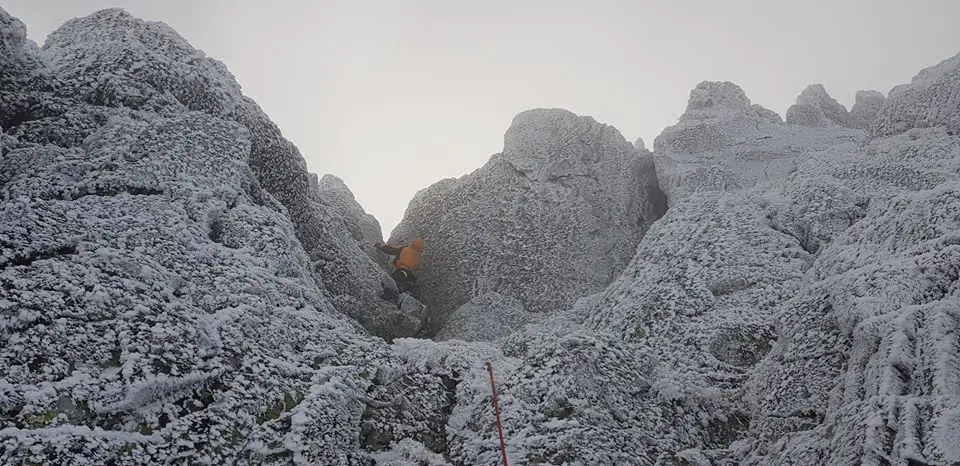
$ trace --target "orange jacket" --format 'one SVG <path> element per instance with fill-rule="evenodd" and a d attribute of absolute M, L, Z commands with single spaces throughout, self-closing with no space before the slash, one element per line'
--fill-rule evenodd
<path fill-rule="evenodd" d="M 424 245 L 423 240 L 418 238 L 413 240 L 409 246 L 399 246 L 387 244 L 380 245 L 378 248 L 382 251 L 397 256 L 393 262 L 395 269 L 402 269 L 414 274 L 416 273 L 419 265 L 420 257 L 423 251 Z"/>

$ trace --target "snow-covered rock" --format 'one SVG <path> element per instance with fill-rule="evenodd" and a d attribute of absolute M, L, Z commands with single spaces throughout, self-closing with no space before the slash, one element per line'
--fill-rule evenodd
<path fill-rule="evenodd" d="M 418 317 L 378 298 L 392 283 L 367 249 L 380 231 L 338 178 L 310 176 L 299 154 L 216 61 L 204 57 L 168 28 L 111 9 L 67 23 L 41 50 L 27 40 L 22 24 L 0 11 L 0 462 L 15 464 L 394 464 L 451 465 L 496 464 L 499 454 L 487 361 L 494 370 L 511 464 L 960 464 L 960 136 L 956 134 L 957 57 L 926 70 L 888 96 L 863 92 L 848 115 L 816 85 L 797 100 L 817 125 L 791 125 L 749 99 L 735 84 L 703 82 L 693 90 L 686 113 L 655 140 L 656 165 L 671 208 L 663 216 L 649 153 L 603 124 L 556 109 L 520 113 L 505 137 L 505 150 L 471 175 L 439 182 L 417 194 L 393 240 L 423 235 L 427 243 L 421 287 L 432 292 L 439 341 L 409 338 Z M 357 321 L 391 339 L 374 338 Z"/>
<path fill-rule="evenodd" d="M 659 417 L 651 408 L 643 394 L 649 391 L 650 356 L 610 336 L 569 328 L 540 338 L 530 337 L 527 351 L 519 357 L 493 361 L 508 455 L 511 464 L 652 464 L 636 452 L 644 451 L 658 440 L 640 436 L 637 427 Z M 451 442 L 449 455 L 455 464 L 495 464 L 499 455 L 497 432 L 491 422 L 494 418 L 488 374 L 484 372 L 467 376 L 458 389 L 458 403 L 454 409 L 449 426 Z M 684 409 L 678 406 L 672 414 L 682 416 Z"/>
<path fill-rule="evenodd" d="M 647 149 L 644 140 L 641 138 L 637 138 L 634 142 L 633 147 L 638 151 L 642 151 L 640 152 L 647 151 Z"/>
<path fill-rule="evenodd" d="M 960 54 L 919 72 L 909 84 L 900 85 L 890 91 L 887 101 L 870 130 L 872 135 L 877 136 L 897 134 L 912 128 L 943 127 L 955 134 L 960 133 L 960 94 L 957 90 L 960 85 Z"/>
<path fill-rule="evenodd" d="M 758 104 L 753 104 L 751 107 L 756 114 L 763 120 L 765 120 L 769 123 L 774 124 L 783 124 L 784 122 L 783 118 L 777 113 L 762 106 Z"/>
<path fill-rule="evenodd" d="M 362 419 L 375 378 L 404 360 L 381 339 L 367 334 L 348 314 L 356 316 L 329 284 L 371 281 L 385 272 L 358 248 L 339 211 L 313 199 L 303 159 L 251 101 L 244 99 L 223 66 L 202 56 L 165 25 L 140 21 L 117 9 L 72 21 L 53 34 L 42 51 L 25 39 L 22 24 L 0 9 L 0 89 L 2 154 L 0 160 L 0 462 L 15 464 L 147 464 L 178 462 L 278 464 L 371 464 L 359 441 Z M 326 276 L 319 250 L 363 267 L 337 270 L 339 281 Z M 353 297 L 363 302 L 362 285 Z"/>
<path fill-rule="evenodd" d="M 519 114 L 506 134 L 503 153 L 494 155 L 483 167 L 459 179 L 444 180 L 418 193 L 409 206 L 401 223 L 393 233 L 391 242 L 404 242 L 418 235 L 426 241 L 418 281 L 431 328 L 438 331 L 449 314 L 476 296 L 493 291 L 515 298 L 530 312 L 552 312 L 570 306 L 578 297 L 602 290 L 628 262 L 639 239 L 664 209 L 649 152 L 638 152 L 616 129 L 562 109 L 536 109 Z"/>
<path fill-rule="evenodd" d="M 794 104 L 787 109 L 785 122 L 790 125 L 794 125 L 812 127 L 825 127 L 830 125 L 830 121 L 819 107 L 806 103 L 801 104 Z"/>
<path fill-rule="evenodd" d="M 834 240 L 820 252 L 796 297 L 782 304 L 776 315 L 780 338 L 753 378 L 750 397 L 756 414 L 751 430 L 759 441 L 748 464 L 789 464 L 787 458 L 802 458 L 822 464 L 845 464 L 877 461 L 883 457 L 892 464 L 911 460 L 926 464 L 953 464 L 959 457 L 952 417 L 959 399 L 949 383 L 957 357 L 957 339 L 950 326 L 959 303 L 956 279 L 960 265 L 955 247 L 959 207 L 957 193 L 960 188 L 960 140 L 940 128 L 909 131 L 905 134 L 874 140 L 861 151 L 849 154 L 824 170 L 836 176 L 835 182 L 871 201 L 857 222 L 834 234 Z M 825 446 L 815 450 L 809 448 L 813 443 Z"/>
<path fill-rule="evenodd" d="M 428 449 L 421 443 L 411 439 L 404 439 L 390 444 L 390 449 L 372 455 L 377 464 L 396 466 L 451 466 L 442 455 L 433 452 Z"/>
<path fill-rule="evenodd" d="M 854 128 L 863 129 L 868 128 L 876 118 L 886 101 L 886 97 L 882 93 L 872 90 L 861 90 L 856 93 L 855 98 L 855 102 L 850 111 L 850 126 Z"/>
<path fill-rule="evenodd" d="M 388 257 L 377 250 L 373 245 L 383 241 L 382 232 L 379 222 L 370 214 L 366 213 L 342 179 L 330 174 L 326 174 L 318 178 L 315 174 L 311 174 L 311 184 L 316 191 L 318 201 L 326 206 L 340 218 L 352 238 L 357 241 L 363 251 L 372 258 L 385 270 L 389 270 L 389 264 Z"/>
<path fill-rule="evenodd" d="M 667 195 L 671 206 L 686 196 L 701 192 L 733 192 L 780 179 L 797 169 L 798 164 L 808 153 L 828 150 L 839 144 L 856 142 L 863 138 L 864 133 L 834 125 L 828 128 L 790 125 L 784 125 L 778 115 L 758 105 L 752 105 L 740 86 L 727 82 L 703 82 L 691 91 L 687 108 L 677 124 L 667 128 L 655 139 L 654 146 L 657 173 L 660 186 Z"/>
<path fill-rule="evenodd" d="M 826 126 L 827 122 L 842 126 L 850 126 L 850 117 L 846 108 L 827 93 L 822 84 L 812 84 L 803 90 L 796 100 L 796 104 L 787 110 L 787 123 L 808 126 Z M 826 121 L 820 120 L 813 115 L 821 115 Z"/>
<path fill-rule="evenodd" d="M 49 36 L 42 50 L 59 77 L 58 94 L 100 107 L 120 107 L 166 114 L 194 110 L 239 123 L 250 131 L 251 147 L 249 163 L 262 187 L 284 205 L 302 243 L 311 259 L 315 276 L 331 296 L 336 306 L 375 333 L 389 335 L 392 329 L 378 326 L 396 312 L 395 306 L 380 299 L 386 288 L 396 288 L 385 272 L 371 257 L 361 252 L 368 241 L 355 238 L 355 213 L 344 218 L 344 209 L 355 210 L 353 206 L 341 207 L 337 201 L 320 195 L 297 148 L 283 137 L 279 129 L 253 101 L 243 96 L 239 86 L 224 65 L 196 50 L 166 24 L 139 20 L 121 9 L 109 9 L 69 21 Z"/>
<path fill-rule="evenodd" d="M 689 114 L 657 139 L 658 173 L 681 182 L 663 185 L 670 195 L 671 208 L 644 236 L 631 263 L 605 291 L 582 300 L 570 311 L 557 313 L 506 338 L 501 366 L 501 396 L 512 461 L 555 464 L 849 464 L 889 458 L 891 463 L 950 464 L 957 461 L 955 422 L 958 399 L 951 390 L 958 341 L 949 321 L 956 306 L 959 263 L 952 251 L 960 208 L 954 205 L 960 169 L 960 140 L 943 128 L 915 129 L 901 135 L 865 141 L 865 132 L 832 124 L 821 128 L 779 125 L 762 120 L 735 88 L 722 84 L 700 85 L 692 94 Z M 492 415 L 479 379 L 460 384 L 475 390 L 472 409 L 460 401 L 453 413 L 451 456 L 494 461 L 493 431 L 481 423 Z M 705 166 L 715 171 L 714 179 L 678 178 L 678 159 L 689 164 L 683 175 Z M 790 167 L 774 171 L 752 155 L 764 150 Z M 608 359 L 607 353 L 625 352 L 633 366 Z M 591 342 L 585 345 L 566 344 L 572 339 Z M 597 379 L 605 389 L 590 388 Z"/>
<path fill-rule="evenodd" d="M 394 340 L 391 366 L 385 366 L 378 374 L 368 392 L 369 398 L 362 422 L 362 443 L 367 450 L 383 452 L 404 439 L 416 442 L 429 451 L 435 453 L 446 453 L 448 449 L 448 421 L 455 404 L 458 386 L 465 375 L 481 369 L 484 361 L 502 359 L 501 351 L 483 342 L 471 343 L 455 340 L 444 342 L 407 338 Z"/>
<path fill-rule="evenodd" d="M 542 314 L 528 313 L 517 299 L 494 292 L 488 292 L 473 299 L 456 310 L 447 318 L 446 322 L 435 338 L 440 341 L 454 339 L 469 341 L 496 341 L 506 337 L 520 329 L 526 324 L 537 321 Z"/>
<path fill-rule="evenodd" d="M 65 149 L 47 145 L 15 148 L 6 157 L 35 162 L 22 165 L 3 186 L 0 269 L 3 340 L 0 351 L 4 391 L 3 457 L 7 460 L 59 463 L 80 454 L 94 462 L 161 463 L 183 454 L 218 462 L 237 460 L 264 462 L 268 457 L 333 461 L 354 456 L 351 432 L 358 425 L 365 382 L 359 374 L 387 350 L 344 317 L 321 294 L 283 207 L 250 182 L 255 179 L 246 163 L 250 134 L 241 126 L 197 112 L 165 117 L 119 112 L 81 148 Z M 338 451 L 319 448 L 309 437 L 326 434 L 340 437 Z"/>
<path fill-rule="evenodd" d="M 721 82 L 703 81 L 691 90 L 686 110 L 680 119 L 709 119 L 728 114 L 739 116 L 751 113 L 751 103 L 741 88 L 732 82 L 726 81 Z"/>

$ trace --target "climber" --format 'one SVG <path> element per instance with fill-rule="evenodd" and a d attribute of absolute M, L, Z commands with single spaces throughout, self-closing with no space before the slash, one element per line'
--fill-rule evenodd
<path fill-rule="evenodd" d="M 379 250 L 388 254 L 396 256 L 393 263 L 395 269 L 391 276 L 395 281 L 400 292 L 406 292 L 412 295 L 416 294 L 414 289 L 420 257 L 424 248 L 424 243 L 422 239 L 416 237 L 409 245 L 399 246 L 379 242 L 373 245 Z"/>

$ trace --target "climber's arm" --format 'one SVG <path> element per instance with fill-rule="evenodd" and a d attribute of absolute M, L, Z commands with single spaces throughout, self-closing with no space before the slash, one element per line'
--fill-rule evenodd
<path fill-rule="evenodd" d="M 389 244 L 378 243 L 374 245 L 378 249 L 388 254 L 395 255 L 401 254 L 402 247 Z"/>

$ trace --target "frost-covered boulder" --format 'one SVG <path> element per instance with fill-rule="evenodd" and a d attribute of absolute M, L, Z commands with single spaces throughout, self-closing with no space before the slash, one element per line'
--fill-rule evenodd
<path fill-rule="evenodd" d="M 856 93 L 855 99 L 855 103 L 850 111 L 850 126 L 855 128 L 862 129 L 868 128 L 875 119 L 886 102 L 886 98 L 882 93 L 872 90 L 861 90 Z"/>
<path fill-rule="evenodd" d="M 740 87 L 728 81 L 720 82 L 702 81 L 690 93 L 686 110 L 682 118 L 693 119 L 710 119 L 726 113 L 734 115 L 748 114 L 752 110 L 750 101 Z"/>
<path fill-rule="evenodd" d="M 756 114 L 763 120 L 769 123 L 774 124 L 783 124 L 784 122 L 783 118 L 777 113 L 762 106 L 758 104 L 754 104 L 750 106 Z"/>
<path fill-rule="evenodd" d="M 538 320 L 538 314 L 533 314 L 526 311 L 521 302 L 509 296 L 504 296 L 496 292 L 488 292 L 473 299 L 456 310 L 447 318 L 446 322 L 435 338 L 440 341 L 454 339 L 469 341 L 496 341 L 506 337 L 520 329 L 526 324 Z"/>
<path fill-rule="evenodd" d="M 862 138 L 862 132 L 833 125 L 827 129 L 822 110 L 806 105 L 797 108 L 809 108 L 823 124 L 793 125 L 795 116 L 788 112 L 786 126 L 777 114 L 758 105 L 752 104 L 740 87 L 730 82 L 703 82 L 691 91 L 687 108 L 677 124 L 664 129 L 654 142 L 655 157 L 660 187 L 666 193 L 671 204 L 691 194 L 702 192 L 734 192 L 761 184 L 781 180 L 797 168 L 798 164 L 808 153 L 827 150 L 839 144 L 853 142 Z"/>
<path fill-rule="evenodd" d="M 433 332 L 439 329 L 449 314 L 476 296 L 493 291 L 516 298 L 530 312 L 552 312 L 571 305 L 578 297 L 599 291 L 611 281 L 632 256 L 635 245 L 664 208 L 649 152 L 638 152 L 614 128 L 564 110 L 544 109 L 521 112 L 505 135 L 504 153 L 494 155 L 483 167 L 459 179 L 447 179 L 418 193 L 409 205 L 402 222 L 393 233 L 392 242 L 404 242 L 418 235 L 426 241 L 418 282 Z"/>
<path fill-rule="evenodd" d="M 942 127 L 955 134 L 960 133 L 960 54 L 920 71 L 910 83 L 895 87 L 888 95 L 888 99 L 870 130 L 872 136 L 881 136 L 901 133 L 911 128 Z"/>

